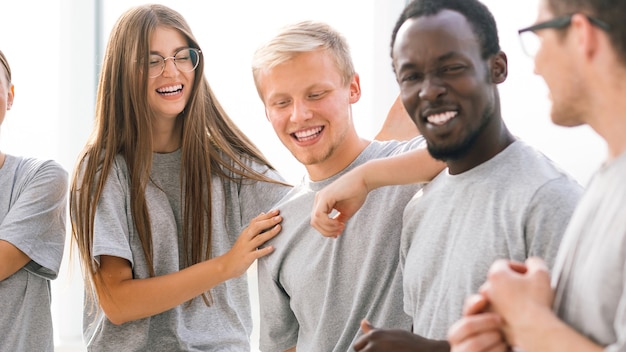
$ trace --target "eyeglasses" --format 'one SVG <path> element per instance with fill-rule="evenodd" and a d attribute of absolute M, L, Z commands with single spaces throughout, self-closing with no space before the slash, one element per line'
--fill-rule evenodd
<path fill-rule="evenodd" d="M 166 57 L 156 54 L 151 54 L 149 58 L 148 68 L 149 78 L 155 78 L 159 76 L 163 73 L 165 66 L 167 60 L 172 59 L 177 69 L 183 72 L 190 72 L 195 70 L 199 63 L 199 59 L 201 50 L 194 48 L 185 48 L 178 50 L 172 57 Z"/>
<path fill-rule="evenodd" d="M 541 44 L 540 38 L 536 35 L 536 31 L 549 28 L 558 29 L 562 29 L 568 27 L 571 23 L 571 19 L 574 14 L 557 17 L 550 20 L 533 25 L 529 27 L 518 30 L 518 32 L 522 47 L 525 53 L 530 57 L 534 57 L 539 49 Z M 610 27 L 607 23 L 593 17 L 585 15 L 585 16 L 590 23 L 606 31 L 609 31 Z"/>

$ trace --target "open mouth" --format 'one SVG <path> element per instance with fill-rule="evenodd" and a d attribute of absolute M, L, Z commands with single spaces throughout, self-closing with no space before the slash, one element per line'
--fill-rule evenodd
<path fill-rule="evenodd" d="M 175 85 L 159 88 L 156 90 L 159 94 L 168 96 L 177 94 L 181 92 L 183 88 L 183 84 L 177 84 L 179 85 Z"/>
<path fill-rule="evenodd" d="M 440 113 L 432 114 L 427 116 L 426 119 L 429 123 L 437 126 L 441 126 L 445 124 L 451 120 L 458 115 L 458 111 L 446 111 Z"/>
<path fill-rule="evenodd" d="M 302 130 L 292 133 L 291 136 L 297 140 L 297 141 L 302 142 L 308 141 L 316 138 L 320 134 L 323 129 L 322 125 L 317 127 L 315 127 Z"/>

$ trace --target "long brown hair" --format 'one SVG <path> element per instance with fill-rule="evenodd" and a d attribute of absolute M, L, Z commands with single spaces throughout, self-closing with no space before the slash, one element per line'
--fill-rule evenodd
<path fill-rule="evenodd" d="M 94 130 L 79 157 L 73 175 L 70 190 L 70 213 L 72 228 L 72 237 L 78 248 L 84 273 L 90 285 L 89 292 L 94 295 L 102 287 L 98 265 L 92 258 L 95 213 L 106 180 L 116 155 L 121 155 L 127 164 L 130 180 L 132 216 L 151 275 L 155 275 L 153 261 L 153 242 L 145 195 L 145 190 L 150 178 L 152 155 L 151 109 L 147 100 L 149 42 L 154 29 L 160 26 L 177 30 L 187 39 L 189 47 L 200 48 L 187 23 L 179 13 L 165 6 L 153 4 L 134 7 L 125 12 L 117 21 L 111 33 L 107 46 L 98 85 Z M 219 104 L 203 74 L 205 64 L 201 54 L 190 98 L 179 117 L 182 121 L 181 172 L 181 191 L 183 195 L 183 248 L 186 267 L 211 257 L 211 215 L 212 173 L 236 182 L 246 179 L 270 182 L 277 182 L 249 168 L 244 160 L 253 160 L 273 168 L 258 149 L 236 126 Z M 208 241 L 202 239 L 208 233 Z M 203 296 L 208 305 L 207 296 Z"/>

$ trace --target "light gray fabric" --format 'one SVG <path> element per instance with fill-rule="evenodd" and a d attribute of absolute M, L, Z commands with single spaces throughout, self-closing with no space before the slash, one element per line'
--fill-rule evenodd
<path fill-rule="evenodd" d="M 404 272 L 404 297 L 405 311 L 413 317 L 414 332 L 423 337 L 442 340 L 446 338 L 449 327 L 460 318 L 465 298 L 478 290 L 485 280 L 489 267 L 496 259 L 505 258 L 523 262 L 528 256 L 540 256 L 552 265 L 560 241 L 583 188 L 544 156 L 521 141 L 516 141 L 495 157 L 472 169 L 457 175 L 449 175 L 447 168 L 411 200 L 405 209 L 401 253 Z"/>
<path fill-rule="evenodd" d="M 50 280 L 57 278 L 62 259 L 65 241 L 66 209 L 68 182 L 67 172 L 56 162 L 17 157 L 7 155 L 4 165 L 0 170 L 0 239 L 9 242 L 27 255 L 32 260 L 11 276 L 0 282 L 0 352 L 29 351 L 54 351 L 52 320 L 50 308 L 51 299 Z"/>
<path fill-rule="evenodd" d="M 200 297 L 196 297 L 189 305 L 183 304 L 157 315 L 116 326 L 111 323 L 97 306 L 93 312 L 86 306 L 84 320 L 84 337 L 90 351 L 249 351 L 252 325 L 251 312 L 246 274 L 238 278 L 226 281 L 211 290 L 213 304 L 208 308 Z M 153 234 L 153 252 L 156 276 L 179 271 L 183 266 L 180 255 L 181 240 L 180 150 L 170 154 L 153 154 L 152 181 L 145 191 Z M 108 178 L 96 213 L 93 254 L 96 260 L 102 255 L 117 256 L 128 260 L 132 266 L 134 278 L 149 278 L 149 271 L 131 216 L 128 172 L 123 158 L 119 155 Z M 266 211 L 290 189 L 274 183 L 245 181 L 241 183 L 227 182 L 214 175 L 212 179 L 213 234 L 212 243 L 213 256 L 223 255 L 231 248 L 243 228 L 247 226 L 252 218 Z M 267 175 L 275 179 L 281 179 L 277 173 L 269 171 Z M 266 170 L 257 164 L 253 164 L 257 170 Z"/>
<path fill-rule="evenodd" d="M 324 237 L 309 225 L 315 193 L 348 171 L 369 160 L 400 153 L 424 144 L 423 137 L 418 137 L 408 142 L 372 142 L 351 165 L 337 175 L 320 182 L 312 182 L 307 177 L 276 205 L 284 218 L 282 232 L 270 242 L 276 251 L 258 261 L 260 307 L 261 311 L 260 334 L 260 350 L 265 351 L 282 351 L 297 345 L 298 352 L 321 351 L 351 351 L 353 342 L 360 334 L 359 323 L 364 317 L 378 327 L 410 329 L 410 319 L 402 310 L 401 272 L 399 266 L 399 252 L 402 211 L 405 205 L 422 185 L 397 186 L 380 188 L 370 193 L 365 204 L 348 222 L 344 233 L 337 239 Z"/>
<path fill-rule="evenodd" d="M 596 172 L 572 218 L 562 243 L 554 268 L 553 283 L 556 288 L 554 305 L 557 315 L 575 329 L 596 343 L 606 347 L 605 351 L 610 352 L 626 351 L 626 159 L 626 153 Z"/>

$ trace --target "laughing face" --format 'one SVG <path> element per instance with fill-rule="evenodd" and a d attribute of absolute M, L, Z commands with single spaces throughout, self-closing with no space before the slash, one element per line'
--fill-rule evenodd
<path fill-rule="evenodd" d="M 305 165 L 312 177 L 315 169 L 326 171 L 318 173 L 320 176 L 338 165 L 344 167 L 348 164 L 343 158 L 353 158 L 354 154 L 351 150 L 355 145 L 354 141 L 358 139 L 352 122 L 351 107 L 360 97 L 360 89 L 357 75 L 348 84 L 344 83 L 332 55 L 326 51 L 320 50 L 302 53 L 259 74 L 259 91 L 265 106 L 266 114 L 280 140 L 301 163 Z"/>
<path fill-rule="evenodd" d="M 165 60 L 165 66 L 162 73 L 156 77 L 148 79 L 148 101 L 155 115 L 159 119 L 166 119 L 173 120 L 183 111 L 189 98 L 194 80 L 195 71 L 185 72 L 178 70 L 172 59 Z M 150 44 L 150 55 L 159 55 L 164 58 L 174 56 L 180 49 L 188 47 L 185 37 L 177 30 L 165 27 L 157 27 L 151 37 Z"/>
<path fill-rule="evenodd" d="M 496 59 L 482 59 L 480 44 L 469 23 L 462 14 L 449 10 L 444 10 L 435 15 L 409 19 L 399 28 L 393 50 L 393 65 L 400 88 L 402 101 L 406 109 L 427 141 L 429 151 L 433 157 L 445 161 L 458 160 L 467 155 L 476 142 L 490 126 L 500 122 L 493 118 L 496 109 L 497 93 L 495 83 L 501 82 L 492 78 L 493 64 L 503 65 L 506 72 L 506 58 L 503 53 L 496 54 Z M 504 57 L 504 61 L 498 59 L 499 54 Z"/>

